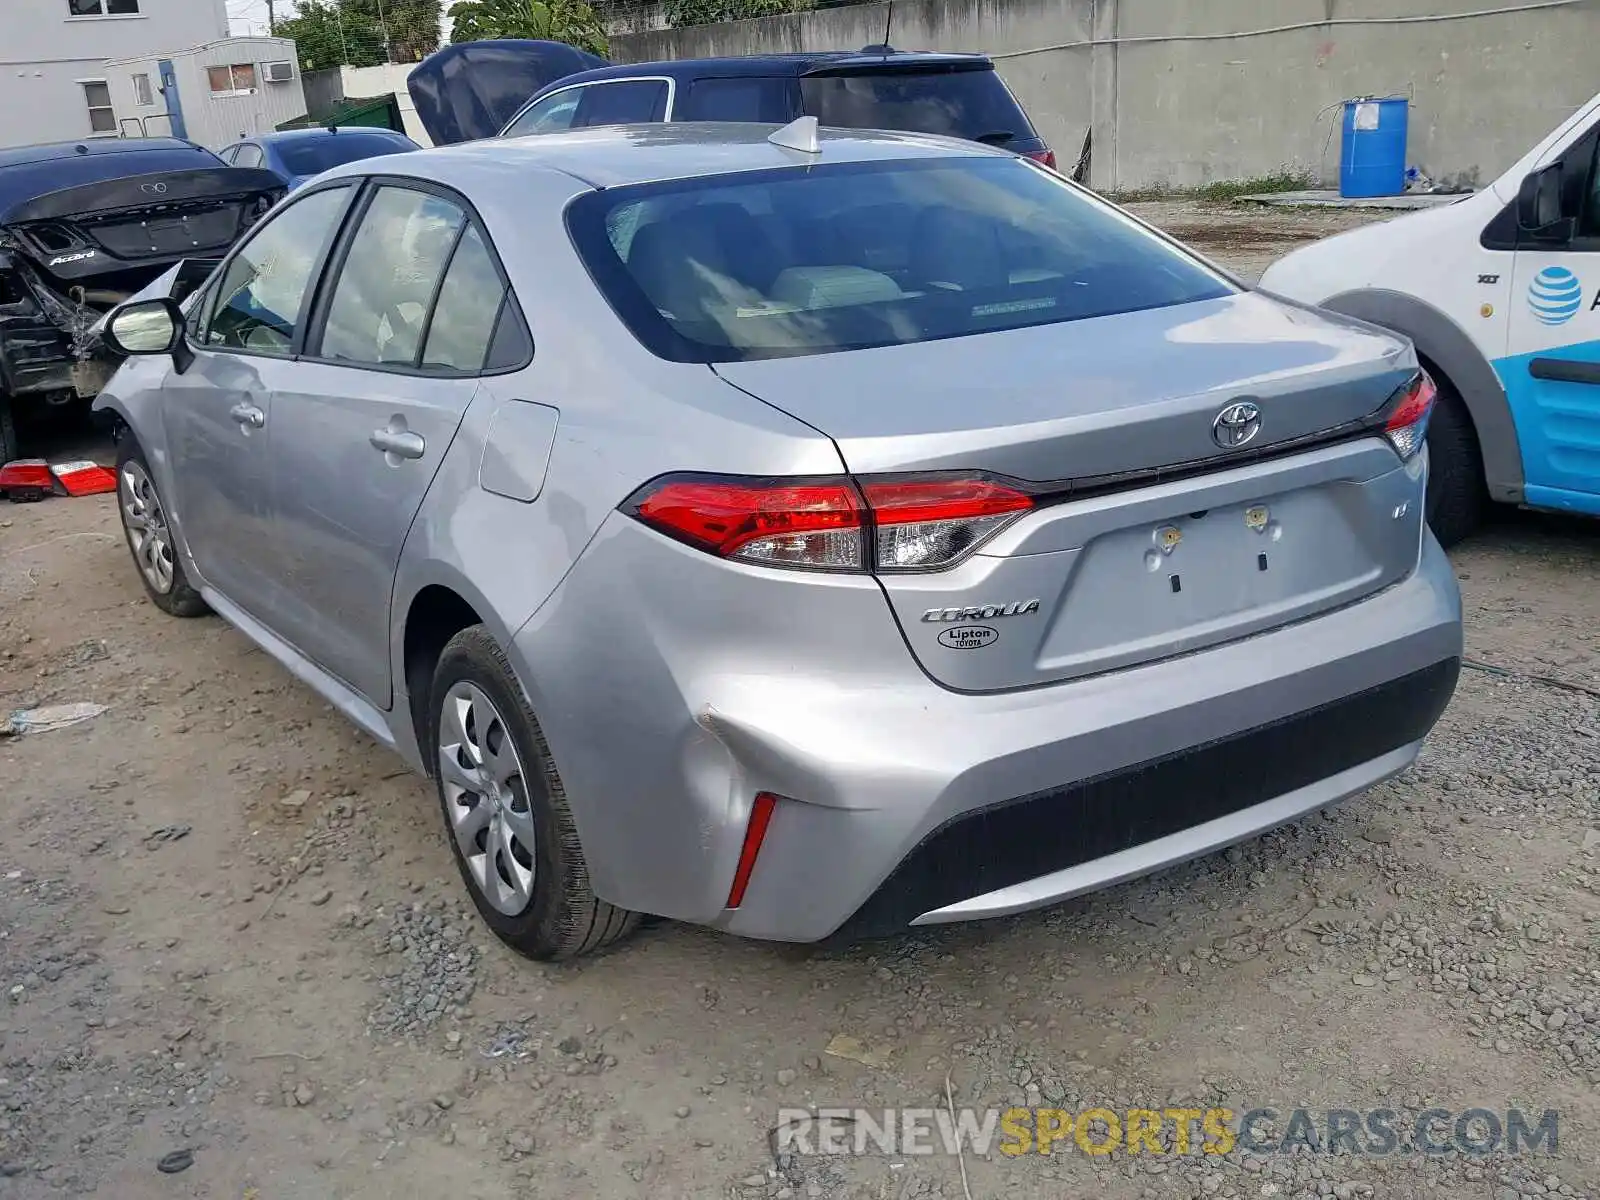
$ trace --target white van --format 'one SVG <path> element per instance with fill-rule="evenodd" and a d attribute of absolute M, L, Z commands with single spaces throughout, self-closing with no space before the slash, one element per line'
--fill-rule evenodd
<path fill-rule="evenodd" d="M 1600 516 L 1600 176 L 1596 163 L 1600 134 L 1599 94 L 1490 186 L 1457 202 L 1348 232 L 1291 253 L 1270 267 L 1259 285 L 1266 291 L 1373 322 L 1409 336 L 1441 391 L 1428 434 L 1431 473 L 1427 499 L 1429 520 L 1441 542 L 1448 545 L 1471 533 L 1491 500 Z"/>

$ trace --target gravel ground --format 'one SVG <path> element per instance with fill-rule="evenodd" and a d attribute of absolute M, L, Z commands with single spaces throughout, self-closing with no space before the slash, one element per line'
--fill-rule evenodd
<path fill-rule="evenodd" d="M 986 924 L 921 931 L 839 952 L 761 945 L 659 923 L 608 955 L 557 969 L 515 959 L 488 936 L 463 899 L 430 790 L 216 618 L 174 623 L 143 600 L 107 498 L 0 507 L 0 713 L 38 703 L 97 701 L 108 711 L 75 728 L 0 741 L 0 1197 L 237 1198 L 658 1196 L 752 1200 L 1023 1197 L 1600 1197 L 1600 703 L 1600 626 L 1595 619 L 1600 550 L 1594 526 L 1513 513 L 1454 555 L 1466 602 L 1471 667 L 1416 769 L 1359 799 L 1218 855 L 1048 911 Z M 1090 1155 L 1063 1141 L 1048 1155 L 790 1155 L 771 1137 L 781 1106 L 946 1107 L 957 1106 L 1276 1108 L 1282 1135 L 1294 1109 L 1395 1110 L 1396 1153 Z M 1288 216 L 1188 204 L 1139 207 L 1241 272 L 1348 215 Z M 1560 1113 L 1557 1154 L 1408 1152 L 1417 1113 L 1432 1108 Z"/>

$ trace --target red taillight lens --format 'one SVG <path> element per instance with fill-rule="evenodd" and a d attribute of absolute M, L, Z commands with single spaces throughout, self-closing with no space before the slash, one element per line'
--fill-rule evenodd
<path fill-rule="evenodd" d="M 673 538 L 722 557 L 772 566 L 859 572 L 871 569 L 894 572 L 939 570 L 954 564 L 1034 505 L 1032 497 L 1016 488 L 981 478 L 945 476 L 863 482 L 861 493 L 849 479 L 752 479 L 696 476 L 665 478 L 645 487 L 624 505 L 624 511 Z M 876 550 L 868 562 L 869 533 Z"/>
<path fill-rule="evenodd" d="M 1053 150 L 1048 150 L 1027 152 L 1026 156 L 1045 165 L 1053 170 L 1056 169 L 1057 163 L 1056 157 Z"/>
<path fill-rule="evenodd" d="M 877 529 L 876 567 L 882 571 L 920 571 L 949 566 L 998 532 L 1034 503 L 1029 495 L 1005 485 L 980 479 L 934 479 L 915 481 L 868 482 L 862 486 Z"/>
<path fill-rule="evenodd" d="M 1436 386 L 1426 373 L 1419 371 L 1416 377 L 1401 388 L 1399 401 L 1385 421 L 1385 434 L 1403 460 L 1409 460 L 1421 449 L 1425 441 L 1428 420 L 1437 395 Z"/>
<path fill-rule="evenodd" d="M 763 792 L 756 795 L 752 808 L 735 874 L 727 900 L 726 907 L 732 909 L 740 907 L 775 808 L 777 798 L 772 794 Z"/>
<path fill-rule="evenodd" d="M 858 495 L 849 481 L 697 479 L 665 479 L 629 505 L 634 516 L 663 532 L 719 556 L 773 565 L 860 571 L 863 558 L 863 516 Z"/>

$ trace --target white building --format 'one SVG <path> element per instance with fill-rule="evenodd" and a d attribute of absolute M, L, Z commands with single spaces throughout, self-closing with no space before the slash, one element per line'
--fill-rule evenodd
<path fill-rule="evenodd" d="M 118 128 L 128 136 L 162 136 L 173 133 L 215 150 L 252 134 L 271 131 L 281 124 L 305 115 L 307 110 L 294 41 L 282 38 L 249 37 L 223 39 L 183 49 L 108 60 L 103 69 Z"/>
<path fill-rule="evenodd" d="M 104 65 L 108 59 L 153 54 L 229 35 L 225 0 L 0 0 L 0 146 L 117 135 L 118 124 Z M 157 81 L 150 79 L 153 96 Z"/>

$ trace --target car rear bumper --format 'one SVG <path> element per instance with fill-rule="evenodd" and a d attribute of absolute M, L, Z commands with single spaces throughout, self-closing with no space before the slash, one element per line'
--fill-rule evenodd
<path fill-rule="evenodd" d="M 1417 572 L 1375 596 L 1310 620 L 1192 654 L 1055 686 L 973 696 L 940 688 L 915 667 L 875 583 L 855 577 L 824 577 L 796 604 L 792 576 L 716 562 L 620 518 L 609 523 L 552 600 L 517 636 L 514 655 L 566 786 L 597 891 L 624 906 L 767 939 L 806 941 L 1022 911 L 1078 894 L 1226 845 L 1363 790 L 1405 768 L 1450 697 L 1463 644 L 1459 596 L 1450 563 L 1429 536 Z M 757 792 L 780 796 L 739 909 L 724 907 Z M 725 573 L 707 587 L 706 569 Z"/>

